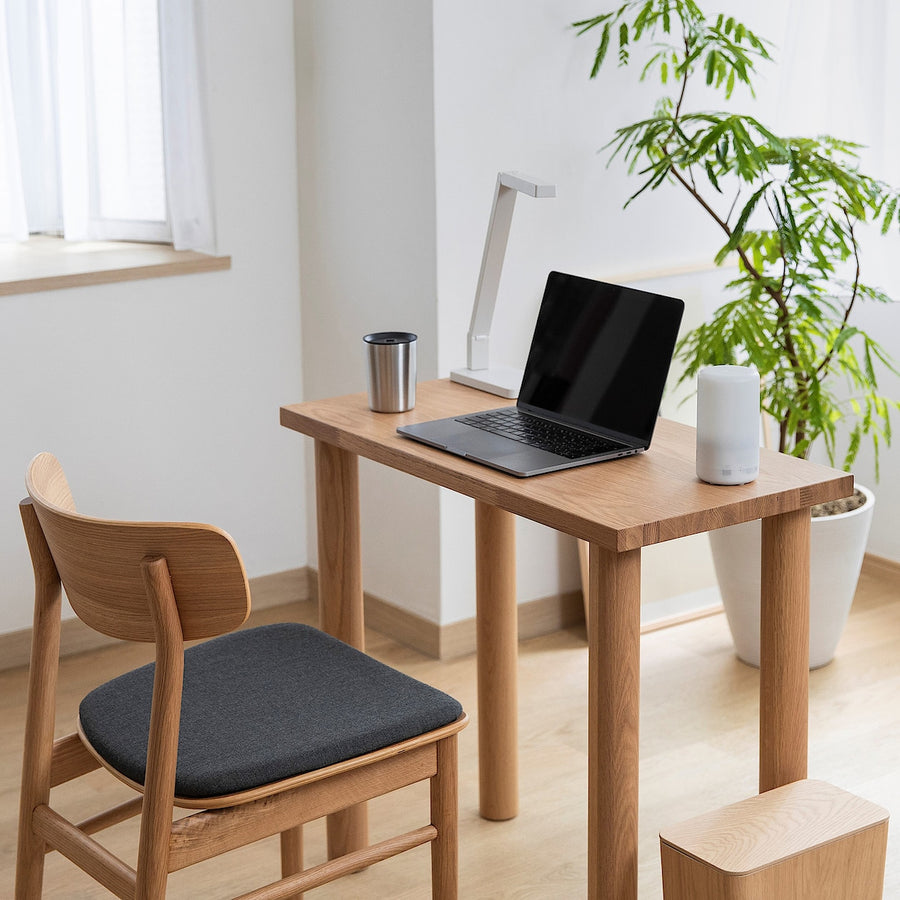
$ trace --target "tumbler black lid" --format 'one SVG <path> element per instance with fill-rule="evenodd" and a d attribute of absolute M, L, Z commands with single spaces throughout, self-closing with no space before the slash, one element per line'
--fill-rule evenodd
<path fill-rule="evenodd" d="M 386 331 L 369 334 L 363 337 L 365 342 L 373 344 L 393 344 L 410 343 L 417 340 L 417 335 L 412 333 L 393 331 Z"/>

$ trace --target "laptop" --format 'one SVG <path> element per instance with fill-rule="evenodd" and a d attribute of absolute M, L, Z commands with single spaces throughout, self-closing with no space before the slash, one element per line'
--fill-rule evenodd
<path fill-rule="evenodd" d="M 516 405 L 489 411 L 401 426 L 399 434 L 517 476 L 526 477 L 631 455 L 649 449 L 685 305 L 679 299 L 554 271 L 548 276 Z"/>

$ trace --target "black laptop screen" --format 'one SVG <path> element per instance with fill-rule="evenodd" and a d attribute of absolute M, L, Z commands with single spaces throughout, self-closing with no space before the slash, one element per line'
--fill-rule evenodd
<path fill-rule="evenodd" d="M 603 429 L 629 436 L 649 445 L 662 396 L 684 307 L 682 300 L 557 272 L 550 273 L 541 305 L 519 395 L 519 405 L 545 411 L 573 423 L 586 422 Z"/>

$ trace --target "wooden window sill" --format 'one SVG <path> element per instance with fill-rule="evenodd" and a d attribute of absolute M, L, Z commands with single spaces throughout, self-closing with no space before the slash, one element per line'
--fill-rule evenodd
<path fill-rule="evenodd" d="M 0 296 L 66 288 L 229 269 L 232 263 L 229 256 L 215 257 L 192 251 L 177 251 L 167 245 L 119 242 L 68 242 L 59 238 L 36 236 L 26 242 L 0 244 Z"/>

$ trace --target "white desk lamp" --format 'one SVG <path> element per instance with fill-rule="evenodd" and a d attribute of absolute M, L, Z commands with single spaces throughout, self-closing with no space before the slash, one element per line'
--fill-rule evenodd
<path fill-rule="evenodd" d="M 491 366 L 489 360 L 489 335 L 497 297 L 499 283 L 517 192 L 539 198 L 552 198 L 556 196 L 556 186 L 520 173 L 500 172 L 498 175 L 468 335 L 467 359 L 468 367 L 451 370 L 450 380 L 507 398 L 517 398 L 522 378 L 522 370 L 504 366 Z"/>

